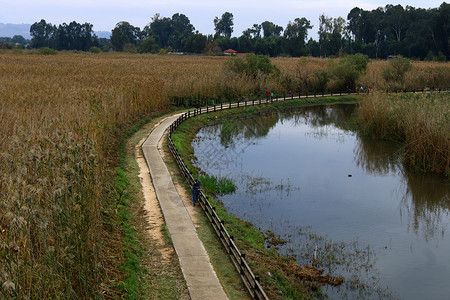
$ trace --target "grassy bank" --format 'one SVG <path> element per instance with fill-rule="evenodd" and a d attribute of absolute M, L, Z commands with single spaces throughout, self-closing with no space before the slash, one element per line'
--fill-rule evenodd
<path fill-rule="evenodd" d="M 321 283 L 339 284 L 341 279 L 335 279 L 324 276 L 317 270 L 313 268 L 304 268 L 299 266 L 291 259 L 277 254 L 275 248 L 267 249 L 267 244 L 275 245 L 282 242 L 272 235 L 260 232 L 250 223 L 235 217 L 227 213 L 221 202 L 210 196 L 210 202 L 216 207 L 216 211 L 225 224 L 230 234 L 234 236 L 239 248 L 245 253 L 253 270 L 260 278 L 264 288 L 270 299 L 289 299 L 314 298 L 321 294 Z M 292 108 L 310 105 L 345 103 L 355 103 L 359 98 L 353 97 L 337 97 L 297 100 L 231 110 L 203 115 L 185 121 L 172 135 L 175 145 L 180 152 L 185 163 L 197 179 L 206 175 L 194 167 L 192 163 L 195 158 L 193 154 L 192 141 L 201 127 L 222 118 L 229 118 L 235 116 L 240 118 L 261 112 Z M 216 186 L 212 185 L 202 186 L 207 194 L 214 195 L 223 191 Z"/>
<path fill-rule="evenodd" d="M 403 154 L 403 161 L 406 166 L 414 170 L 436 173 L 450 176 L 450 115 L 449 94 L 401 94 L 397 95 L 375 94 L 365 98 L 361 103 L 358 113 L 358 124 L 365 134 L 373 135 L 380 138 L 398 141 L 404 143 Z"/>

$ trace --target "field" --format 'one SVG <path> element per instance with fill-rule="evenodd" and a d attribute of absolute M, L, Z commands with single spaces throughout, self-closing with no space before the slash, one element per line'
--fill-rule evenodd
<path fill-rule="evenodd" d="M 122 247 L 123 234 L 117 225 L 117 213 L 122 198 L 115 185 L 118 146 L 124 132 L 137 121 L 169 108 L 173 97 L 231 100 L 248 96 L 261 97 L 266 89 L 285 93 L 287 84 L 297 90 L 305 89 L 305 82 L 314 82 L 317 71 L 328 70 L 329 60 L 308 59 L 302 62 L 297 58 L 279 58 L 271 60 L 281 71 L 281 80 L 266 75 L 249 80 L 226 71 L 222 66 L 229 57 L 185 57 L 105 53 L 101 54 L 79 54 L 66 52 L 51 57 L 24 53 L 0 53 L 0 298 L 109 298 L 120 294 L 119 284 L 123 276 L 119 266 L 124 258 Z M 404 89 L 445 88 L 450 81 L 449 64 L 417 62 L 401 84 Z M 384 91 L 386 85 L 380 73 L 387 61 L 370 62 L 366 73 L 359 79 L 358 84 Z M 330 76 L 329 89 L 333 89 L 334 79 Z"/>

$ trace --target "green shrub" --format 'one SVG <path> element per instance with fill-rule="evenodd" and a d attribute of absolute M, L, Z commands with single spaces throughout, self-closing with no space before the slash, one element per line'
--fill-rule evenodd
<path fill-rule="evenodd" d="M 264 55 L 247 54 L 244 58 L 239 57 L 235 57 L 225 63 L 225 68 L 230 71 L 236 73 L 250 77 L 256 79 L 259 74 L 271 75 L 280 76 L 280 70 L 276 66 L 271 63 L 270 58 Z"/>
<path fill-rule="evenodd" d="M 395 59 L 390 60 L 388 66 L 383 70 L 382 75 L 384 79 L 388 82 L 393 81 L 403 83 L 405 74 L 410 70 L 412 69 L 412 65 L 409 59 L 400 55 L 393 58 Z"/>
<path fill-rule="evenodd" d="M 101 51 L 101 49 L 97 47 L 94 46 L 90 48 L 89 51 L 89 52 L 94 53 L 100 53 Z"/>
<path fill-rule="evenodd" d="M 355 89 L 357 80 L 360 76 L 366 70 L 369 60 L 367 56 L 362 54 L 357 54 L 353 55 L 349 55 L 342 58 L 338 61 L 338 63 L 333 65 L 332 68 L 333 75 L 337 78 L 337 80 L 335 88 L 338 90 L 343 90 L 347 88 L 351 89 Z"/>
<path fill-rule="evenodd" d="M 44 55 L 54 55 L 58 54 L 58 51 L 50 48 L 48 47 L 43 47 L 38 50 L 38 52 L 39 54 Z"/>

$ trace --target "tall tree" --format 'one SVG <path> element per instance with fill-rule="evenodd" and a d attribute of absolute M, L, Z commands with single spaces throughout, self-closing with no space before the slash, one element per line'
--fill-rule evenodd
<path fill-rule="evenodd" d="M 30 26 L 30 34 L 32 37 L 31 43 L 33 48 L 47 47 L 51 47 L 53 43 L 53 38 L 56 30 L 56 26 L 54 26 L 50 23 L 48 23 L 43 19 L 42 18 L 40 22 L 36 22 Z"/>
<path fill-rule="evenodd" d="M 123 51 L 125 44 L 131 44 L 136 46 L 140 38 L 141 34 L 140 28 L 133 26 L 127 22 L 124 21 L 117 23 L 115 27 L 112 31 L 111 39 L 111 43 L 115 51 Z"/>
<path fill-rule="evenodd" d="M 174 30 L 172 24 L 171 18 L 165 17 L 161 17 L 159 13 L 158 13 L 152 18 L 152 22 L 145 27 L 143 31 L 145 36 L 150 37 L 148 36 L 153 36 L 158 44 L 160 48 L 165 48 L 169 46 L 169 40 L 172 35 Z"/>
<path fill-rule="evenodd" d="M 273 23 L 268 21 L 264 21 L 261 25 L 263 32 L 264 37 L 276 36 L 280 36 L 283 31 L 283 27 L 281 26 L 279 26 Z"/>
<path fill-rule="evenodd" d="M 292 23 L 290 20 L 284 32 L 285 46 L 286 50 L 293 56 L 299 56 L 306 55 L 307 53 L 305 45 L 308 34 L 308 30 L 314 28 L 310 23 L 310 21 L 303 17 L 304 18 L 296 18 Z"/>
<path fill-rule="evenodd" d="M 186 41 L 189 36 L 193 35 L 194 27 L 190 22 L 189 18 L 182 14 L 177 13 L 172 16 L 171 24 L 172 28 L 172 33 L 169 39 L 169 45 L 175 49 L 184 50 Z"/>
<path fill-rule="evenodd" d="M 214 22 L 216 37 L 223 36 L 230 38 L 233 31 L 233 27 L 234 23 L 233 18 L 233 14 L 229 12 L 225 12 L 222 16 L 221 18 L 215 17 Z"/>
<path fill-rule="evenodd" d="M 207 37 L 197 31 L 196 33 L 191 35 L 186 39 L 185 46 L 185 51 L 192 53 L 202 53 L 205 49 L 207 42 Z"/>
<path fill-rule="evenodd" d="M 345 27 L 346 22 L 342 17 L 334 18 L 328 17 L 323 14 L 319 18 L 320 23 L 318 32 L 319 36 L 319 42 L 321 55 L 326 57 L 332 55 L 337 55 L 341 49 L 342 45 L 342 37 Z"/>

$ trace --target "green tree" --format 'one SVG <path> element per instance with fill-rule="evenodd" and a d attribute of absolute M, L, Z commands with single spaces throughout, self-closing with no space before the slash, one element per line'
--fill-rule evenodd
<path fill-rule="evenodd" d="M 268 21 L 264 21 L 261 25 L 263 32 L 263 36 L 266 37 L 276 36 L 280 36 L 283 31 L 283 27 L 281 26 L 279 26 L 273 23 Z"/>
<path fill-rule="evenodd" d="M 160 13 L 156 13 L 152 19 L 152 22 L 147 25 L 143 30 L 144 36 L 148 37 L 153 36 L 158 44 L 160 48 L 167 48 L 169 45 L 169 38 L 173 35 L 174 29 L 172 25 L 172 21 L 171 18 L 165 17 L 161 18 Z"/>
<path fill-rule="evenodd" d="M 169 38 L 169 44 L 172 48 L 184 50 L 187 37 L 192 36 L 195 29 L 193 25 L 190 22 L 189 18 L 182 14 L 177 13 L 172 16 L 171 22 L 172 30 L 171 34 Z"/>
<path fill-rule="evenodd" d="M 30 26 L 30 34 L 32 37 L 31 44 L 33 48 L 50 47 L 53 45 L 53 39 L 56 29 L 57 28 L 43 19 L 39 22 L 36 22 Z"/>
<path fill-rule="evenodd" d="M 132 26 L 130 23 L 124 21 L 117 23 L 115 27 L 112 31 L 111 39 L 111 43 L 115 51 L 123 51 L 124 46 L 127 44 L 131 44 L 136 46 L 139 40 L 141 35 L 140 28 Z"/>
<path fill-rule="evenodd" d="M 357 54 L 353 55 L 348 55 L 341 58 L 339 60 L 332 68 L 333 74 L 337 79 L 337 83 L 335 88 L 342 91 L 347 88 L 354 90 L 356 87 L 356 82 L 362 73 L 367 69 L 367 65 L 369 60 L 367 56 L 362 54 Z"/>
<path fill-rule="evenodd" d="M 346 22 L 342 17 L 334 18 L 328 17 L 323 14 L 319 17 L 320 24 L 318 33 L 319 35 L 319 40 L 321 56 L 327 57 L 331 55 L 337 55 L 342 48 L 342 37 L 345 27 Z"/>
<path fill-rule="evenodd" d="M 151 36 L 141 39 L 138 45 L 138 49 L 139 53 L 158 53 L 160 48 L 156 42 L 155 38 Z"/>
<path fill-rule="evenodd" d="M 58 29 L 56 30 L 54 39 L 55 41 L 54 45 L 56 49 L 61 50 L 76 50 L 87 51 L 93 46 L 99 45 L 97 38 L 93 31 L 93 25 L 89 23 L 81 24 L 74 21 L 68 24 L 64 23 L 58 26 Z"/>
<path fill-rule="evenodd" d="M 185 46 L 185 51 L 189 52 L 190 53 L 202 53 L 205 49 L 207 42 L 207 37 L 197 31 L 196 33 L 191 35 L 186 39 Z"/>
<path fill-rule="evenodd" d="M 24 45 L 27 43 L 26 39 L 21 35 L 14 35 L 12 39 L 11 38 L 11 42 L 16 43 L 18 43 Z"/>
<path fill-rule="evenodd" d="M 230 38 L 233 31 L 233 27 L 234 23 L 233 18 L 233 14 L 229 12 L 225 12 L 222 16 L 221 18 L 215 17 L 214 21 L 215 31 L 216 32 L 215 37 L 219 37 L 222 36 Z"/>
<path fill-rule="evenodd" d="M 285 49 L 293 56 L 299 56 L 306 55 L 307 53 L 305 45 L 308 34 L 308 30 L 313 28 L 310 23 L 310 21 L 303 17 L 304 18 L 296 18 L 292 23 L 290 20 L 284 31 Z"/>
<path fill-rule="evenodd" d="M 412 69 L 412 65 L 409 59 L 400 55 L 393 58 L 395 59 L 390 60 L 388 65 L 383 71 L 382 75 L 384 79 L 388 82 L 395 81 L 393 82 L 401 83 L 401 85 L 404 81 L 404 77 L 407 72 Z"/>
<path fill-rule="evenodd" d="M 280 70 L 276 66 L 271 63 L 270 58 L 264 55 L 247 54 L 244 58 L 238 57 L 228 60 L 225 64 L 225 68 L 229 71 L 256 79 L 259 74 L 279 76 Z"/>

